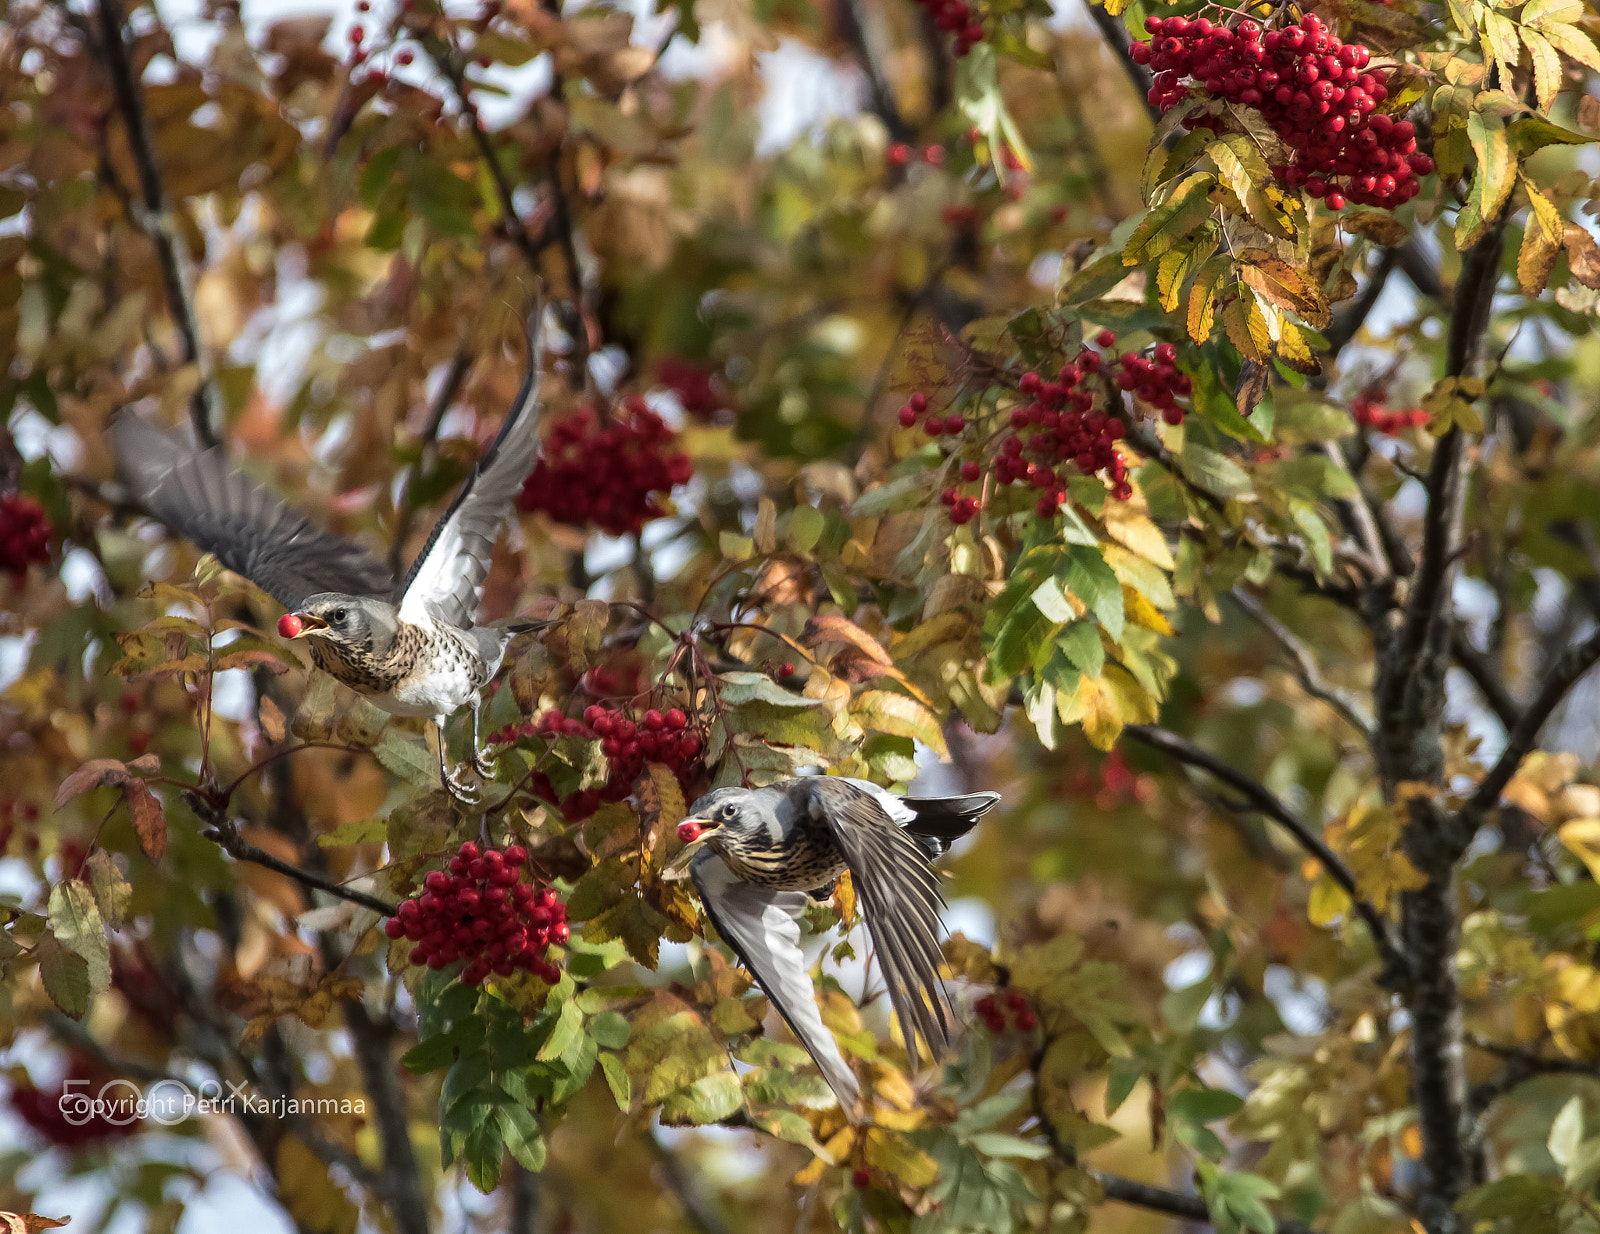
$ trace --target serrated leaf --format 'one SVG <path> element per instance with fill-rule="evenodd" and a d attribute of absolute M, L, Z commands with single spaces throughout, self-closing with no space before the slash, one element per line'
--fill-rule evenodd
<path fill-rule="evenodd" d="M 125 922 L 127 909 L 132 898 L 133 890 L 110 854 L 103 849 L 98 848 L 87 857 L 86 866 L 89 873 L 95 902 L 107 927 L 119 931 Z"/>
<path fill-rule="evenodd" d="M 1247 135 L 1240 133 L 1225 133 L 1207 148 L 1207 154 L 1218 168 L 1223 182 L 1239 200 L 1249 218 L 1264 231 L 1281 239 L 1293 239 L 1294 231 L 1274 205 L 1267 191 L 1272 175 L 1261 153 Z"/>
<path fill-rule="evenodd" d="M 632 1097 L 630 1076 L 621 1058 L 617 1055 L 602 1053 L 598 1059 L 608 1086 L 619 1109 L 625 1114 L 630 1111 Z"/>
<path fill-rule="evenodd" d="M 1224 328 L 1229 340 L 1242 357 L 1264 364 L 1268 361 L 1271 345 L 1271 336 L 1263 313 L 1253 294 L 1239 294 L 1224 307 L 1222 315 Z M 1242 285 L 1236 290 L 1243 291 Z"/>
<path fill-rule="evenodd" d="M 1237 255 L 1236 262 L 1241 280 L 1274 306 L 1294 313 L 1309 324 L 1318 328 L 1326 327 L 1331 321 L 1331 313 L 1323 293 L 1286 262 L 1261 249 L 1246 249 Z"/>
<path fill-rule="evenodd" d="M 743 1106 L 743 1094 L 738 1076 L 730 1071 L 723 1071 L 699 1079 L 667 1096 L 660 1106 L 660 1121 L 665 1125 L 701 1125 L 723 1121 Z"/>
<path fill-rule="evenodd" d="M 1550 19 L 1537 22 L 1539 31 L 1557 51 L 1596 72 L 1600 72 L 1600 52 L 1587 34 L 1573 26 Z"/>
<path fill-rule="evenodd" d="M 1210 259 L 1197 274 L 1190 293 L 1186 323 L 1189 336 L 1197 343 L 1204 343 L 1209 339 L 1215 320 L 1215 299 L 1222 281 L 1232 273 L 1232 258 L 1221 256 Z"/>
<path fill-rule="evenodd" d="M 1121 638 L 1125 618 L 1120 582 L 1101 552 L 1086 546 L 1072 546 L 1062 559 L 1057 575 L 1063 585 L 1089 609 L 1114 639 Z"/>
<path fill-rule="evenodd" d="M 1543 110 L 1548 111 L 1553 104 L 1562 84 L 1562 72 L 1559 54 L 1542 33 L 1521 25 L 1517 30 L 1530 55 L 1538 105 Z"/>
<path fill-rule="evenodd" d="M 1183 446 L 1177 457 L 1180 468 L 1185 476 L 1200 488 L 1228 499 L 1241 499 L 1254 494 L 1251 477 L 1233 460 L 1200 444 L 1191 436 L 1186 436 Z"/>
<path fill-rule="evenodd" d="M 439 774 L 437 761 L 428 749 L 425 739 L 418 735 L 404 732 L 394 727 L 388 727 L 372 750 L 381 765 L 401 779 L 419 787 L 432 787 L 438 782 Z M 438 739 L 445 740 L 441 732 Z"/>
<path fill-rule="evenodd" d="M 88 964 L 83 957 L 68 949 L 51 936 L 47 935 L 40 939 L 35 948 L 39 956 L 41 980 L 46 994 L 59 1010 L 73 1019 L 81 1019 L 88 1009 L 91 995 L 91 983 Z"/>
<path fill-rule="evenodd" d="M 1217 179 L 1212 173 L 1196 173 L 1181 182 L 1166 201 L 1151 209 L 1144 220 L 1129 238 L 1122 251 L 1122 261 L 1126 266 L 1146 265 L 1184 240 L 1211 215 L 1213 207 L 1208 196 Z"/>
<path fill-rule="evenodd" d="M 90 991 L 94 993 L 104 992 L 110 986 L 110 954 L 104 924 L 90 887 L 75 878 L 57 884 L 52 890 L 49 899 L 48 917 L 51 935 L 65 947 L 86 961 Z"/>

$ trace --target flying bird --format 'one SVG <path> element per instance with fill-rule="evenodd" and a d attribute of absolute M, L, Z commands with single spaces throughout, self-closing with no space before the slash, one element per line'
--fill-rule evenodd
<path fill-rule="evenodd" d="M 697 846 L 688 869 L 710 919 L 818 1065 L 848 1117 L 858 1117 L 860 1087 L 821 1017 L 800 943 L 799 919 L 809 900 L 826 898 L 839 874 L 849 871 L 914 1068 L 919 1034 L 937 1056 L 950 1044 L 950 1009 L 940 976 L 939 911 L 944 903 L 933 861 L 1001 800 L 994 791 L 942 798 L 901 798 L 868 781 L 816 775 L 786 780 L 762 789 L 722 788 L 697 800 L 678 829 L 680 837 Z"/>
<path fill-rule="evenodd" d="M 220 448 L 196 451 L 183 439 L 130 414 L 119 415 L 107 429 L 120 477 L 135 501 L 156 518 L 270 594 L 288 610 L 277 625 L 283 637 L 306 640 L 315 665 L 392 715 L 428 717 L 438 729 L 441 783 L 457 798 L 473 803 L 477 792 L 448 764 L 444 728 L 449 716 L 465 705 L 472 709 L 472 765 L 485 779 L 492 772 L 479 743 L 481 688 L 495 676 L 512 636 L 546 624 L 512 619 L 479 625 L 475 619 L 494 544 L 537 457 L 542 355 L 537 308 L 530 324 L 528 371 L 496 438 L 473 469 L 398 587 L 383 564 L 360 545 L 312 525 L 305 516 L 231 467 Z"/>

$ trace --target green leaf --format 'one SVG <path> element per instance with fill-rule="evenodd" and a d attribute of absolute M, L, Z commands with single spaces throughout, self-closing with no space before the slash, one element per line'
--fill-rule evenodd
<path fill-rule="evenodd" d="M 576 1002 L 568 1001 L 562 1005 L 556 1024 L 549 1038 L 536 1056 L 539 1061 L 548 1061 L 561 1058 L 576 1044 L 583 1032 L 583 1014 Z"/>
<path fill-rule="evenodd" d="M 58 1009 L 73 1019 L 81 1019 L 88 1010 L 91 996 L 91 985 L 88 966 L 83 957 L 67 949 L 53 937 L 46 935 L 36 945 L 40 963 L 41 980 L 47 996 Z"/>
<path fill-rule="evenodd" d="M 1181 182 L 1165 202 L 1153 207 L 1131 236 L 1121 252 L 1125 267 L 1150 264 L 1190 235 L 1211 215 L 1213 208 L 1209 195 L 1217 180 L 1215 174 L 1198 172 Z"/>
<path fill-rule="evenodd" d="M 697 1080 L 667 1097 L 660 1107 L 660 1121 L 665 1125 L 700 1125 L 721 1121 L 739 1110 L 744 1102 L 739 1077 L 731 1071 L 723 1071 Z"/>
<path fill-rule="evenodd" d="M 1057 641 L 1068 661 L 1085 676 L 1099 677 L 1104 667 L 1105 655 L 1099 627 L 1089 621 L 1075 621 L 1063 630 Z"/>
<path fill-rule="evenodd" d="M 48 917 L 51 933 L 62 945 L 86 961 L 90 992 L 100 993 L 109 988 L 111 976 L 109 946 L 102 917 L 90 887 L 77 879 L 69 879 L 52 889 L 49 899 Z"/>
<path fill-rule="evenodd" d="M 632 1098 L 631 1089 L 631 1080 L 623 1060 L 615 1054 L 601 1054 L 599 1060 L 600 1065 L 608 1086 L 619 1109 L 625 1114 L 630 1110 Z"/>
<path fill-rule="evenodd" d="M 801 555 L 809 554 L 821 537 L 827 521 L 821 511 L 809 505 L 802 505 L 795 508 L 790 514 L 784 541 L 790 550 Z"/>
<path fill-rule="evenodd" d="M 1199 444 L 1193 434 L 1186 434 L 1183 446 L 1177 457 L 1180 468 L 1186 477 L 1198 487 L 1228 499 L 1241 499 L 1254 494 L 1253 484 L 1247 472 L 1230 458 Z"/>
<path fill-rule="evenodd" d="M 987 1156 L 1005 1158 L 1021 1158 L 1033 1160 L 1042 1160 L 1050 1157 L 1053 1151 L 1048 1145 L 1001 1133 L 981 1132 L 969 1138 L 971 1147 Z"/>
<path fill-rule="evenodd" d="M 546 1162 L 546 1145 L 538 1124 L 531 1112 L 518 1104 L 501 1104 L 496 1107 L 495 1116 L 504 1145 L 518 1163 L 531 1173 L 539 1173 Z"/>
<path fill-rule="evenodd" d="M 931 496 L 935 477 L 932 472 L 921 471 L 874 486 L 862 493 L 851 506 L 850 513 L 853 517 L 870 517 L 924 507 Z"/>
<path fill-rule="evenodd" d="M 1547 1141 L 1548 1151 L 1563 1171 L 1569 1173 L 1576 1162 L 1584 1139 L 1583 1101 L 1580 1097 L 1574 1096 L 1565 1103 L 1553 1122 Z"/>
<path fill-rule="evenodd" d="M 631 1035 L 631 1027 L 625 1017 L 615 1011 L 605 1011 L 595 1016 L 589 1026 L 589 1032 L 599 1046 L 610 1049 L 620 1049 L 626 1046 Z"/>
<path fill-rule="evenodd" d="M 1171 1119 L 1199 1123 L 1206 1123 L 1229 1117 L 1238 1112 L 1243 1106 L 1243 1100 L 1235 1094 L 1225 1090 L 1204 1088 L 1189 1088 L 1168 1098 L 1167 1111 Z"/>
<path fill-rule="evenodd" d="M 391 725 L 384 732 L 373 752 L 380 764 L 401 779 L 419 787 L 431 788 L 436 785 L 440 774 L 437 761 L 429 751 L 425 739 L 419 735 L 406 733 Z"/>
<path fill-rule="evenodd" d="M 1121 638 L 1125 619 L 1120 582 L 1100 551 L 1084 546 L 1070 546 L 1057 572 L 1063 585 L 1087 606 L 1114 639 Z"/>

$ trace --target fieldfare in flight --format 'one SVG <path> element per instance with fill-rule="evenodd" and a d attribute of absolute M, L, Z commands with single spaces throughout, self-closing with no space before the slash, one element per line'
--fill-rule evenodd
<path fill-rule="evenodd" d="M 937 1056 L 949 1045 L 948 1001 L 940 977 L 939 912 L 944 902 L 932 862 L 1001 800 L 993 791 L 946 798 L 901 798 L 867 781 L 818 775 L 791 779 L 760 789 L 722 788 L 697 800 L 679 829 L 680 837 L 701 843 L 688 868 L 710 919 L 818 1065 L 849 1118 L 860 1115 L 860 1086 L 821 1017 L 801 947 L 799 921 L 809 900 L 828 896 L 837 877 L 848 869 L 914 1068 L 919 1034 Z"/>
<path fill-rule="evenodd" d="M 544 623 L 509 620 L 480 625 L 475 620 L 492 549 L 539 451 L 538 421 L 542 353 L 536 309 L 529 339 L 528 369 L 514 406 L 397 588 L 389 570 L 362 546 L 312 525 L 303 515 L 232 468 L 219 448 L 196 452 L 183 439 L 126 413 L 107 428 L 121 479 L 144 510 L 280 601 L 288 611 L 277 627 L 286 638 L 307 638 L 314 665 L 394 715 L 428 717 L 438 728 L 441 783 L 455 796 L 470 803 L 477 795 L 447 763 L 443 725 L 462 705 L 472 707 L 472 763 L 482 777 L 491 773 L 479 744 L 481 689 L 497 672 L 511 637 Z"/>

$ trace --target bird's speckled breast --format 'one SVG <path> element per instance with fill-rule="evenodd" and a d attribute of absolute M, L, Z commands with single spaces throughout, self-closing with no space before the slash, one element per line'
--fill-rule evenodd
<path fill-rule="evenodd" d="M 438 627 L 427 631 L 411 623 L 401 623 L 385 656 L 374 656 L 326 638 L 308 639 L 314 664 L 357 692 L 380 700 L 380 704 L 400 704 L 404 712 L 425 715 L 442 714 L 463 705 L 487 678 L 482 662 L 453 630 Z"/>
<path fill-rule="evenodd" d="M 708 837 L 708 842 L 737 878 L 756 885 L 785 890 L 808 890 L 825 886 L 844 872 L 847 866 L 831 834 L 825 826 L 808 822 L 775 842 L 764 833 L 755 834 L 717 830 Z"/>

